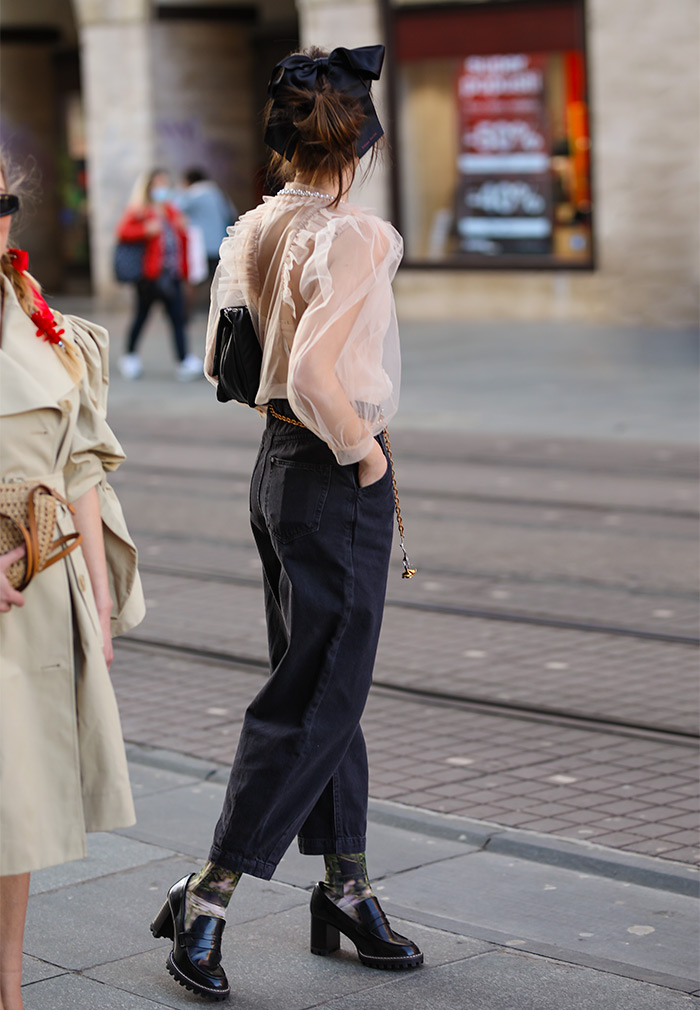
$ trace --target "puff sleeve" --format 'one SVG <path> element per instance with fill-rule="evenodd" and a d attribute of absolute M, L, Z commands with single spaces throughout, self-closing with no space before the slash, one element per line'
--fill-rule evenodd
<path fill-rule="evenodd" d="M 334 216 L 315 235 L 313 249 L 301 268 L 299 292 L 305 307 L 299 318 L 290 354 L 287 386 L 289 402 L 298 417 L 330 447 L 341 465 L 353 464 L 368 455 L 372 441 L 397 412 L 400 378 L 400 358 L 397 323 L 391 284 L 403 253 L 402 240 L 392 226 L 369 214 Z"/>
<path fill-rule="evenodd" d="M 101 328 L 75 317 L 68 316 L 63 318 L 64 325 L 72 335 L 83 357 L 86 371 L 79 385 L 79 402 L 77 419 L 71 435 L 70 451 L 64 469 L 67 499 L 74 502 L 102 479 L 105 471 L 115 470 L 125 458 L 125 454 L 106 421 L 107 373 L 107 333 Z"/>
<path fill-rule="evenodd" d="M 103 328 L 74 316 L 65 316 L 62 322 L 80 350 L 85 363 L 85 374 L 80 383 L 78 412 L 64 473 L 67 500 L 74 501 L 95 485 L 97 492 L 102 521 L 110 591 L 114 604 L 111 622 L 112 636 L 121 634 L 140 623 L 145 613 L 145 605 L 137 565 L 137 550 L 128 531 L 119 500 L 104 474 L 116 469 L 126 458 L 121 446 L 106 421 L 108 378 L 108 334 Z"/>

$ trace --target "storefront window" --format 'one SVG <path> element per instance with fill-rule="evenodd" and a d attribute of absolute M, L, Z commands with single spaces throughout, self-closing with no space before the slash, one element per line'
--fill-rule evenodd
<path fill-rule="evenodd" d="M 591 266 L 591 206 L 585 60 L 581 35 L 581 4 L 575 0 L 551 0 L 535 3 L 492 3 L 395 9 L 396 95 L 398 217 L 406 242 L 407 262 L 496 267 L 570 265 Z"/>

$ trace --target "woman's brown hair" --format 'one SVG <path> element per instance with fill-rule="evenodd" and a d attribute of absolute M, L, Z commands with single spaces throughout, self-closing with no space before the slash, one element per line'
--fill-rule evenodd
<path fill-rule="evenodd" d="M 265 128 L 278 117 L 293 124 L 297 138 L 294 152 L 289 160 L 275 151 L 270 152 L 269 178 L 272 183 L 284 185 L 297 174 L 309 176 L 311 186 L 319 179 L 331 179 L 338 184 L 338 194 L 330 205 L 335 207 L 354 181 L 358 162 L 356 147 L 365 117 L 361 104 L 357 99 L 333 87 L 324 74 L 319 73 L 315 88 L 303 88 L 287 85 L 282 81 L 274 102 L 270 99 L 265 107 L 264 118 Z M 327 58 L 329 53 L 316 47 L 309 47 L 301 52 L 311 60 Z M 376 143 L 373 148 L 367 172 L 371 171 L 377 152 Z"/>

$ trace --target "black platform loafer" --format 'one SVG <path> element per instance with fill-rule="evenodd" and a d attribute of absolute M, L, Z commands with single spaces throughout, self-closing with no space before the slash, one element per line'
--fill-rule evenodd
<path fill-rule="evenodd" d="M 356 905 L 359 921 L 348 915 L 327 896 L 325 883 L 317 883 L 311 896 L 311 953 L 324 956 L 339 949 L 341 932 L 355 944 L 360 961 L 368 967 L 390 970 L 418 967 L 423 963 L 423 954 L 415 943 L 393 931 L 377 899 L 373 896 Z"/>
<path fill-rule="evenodd" d="M 153 937 L 166 937 L 173 940 L 173 947 L 166 964 L 167 969 L 179 984 L 191 991 L 216 1001 L 224 1001 L 230 994 L 230 988 L 224 971 L 220 964 L 221 952 L 221 939 L 225 923 L 223 919 L 202 915 L 197 916 L 189 932 L 184 930 L 185 895 L 190 876 L 183 878 L 171 887 L 166 900 L 150 927 Z"/>

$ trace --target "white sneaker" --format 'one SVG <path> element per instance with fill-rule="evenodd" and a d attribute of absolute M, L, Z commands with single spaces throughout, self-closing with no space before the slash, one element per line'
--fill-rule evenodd
<path fill-rule="evenodd" d="M 203 378 L 203 360 L 192 354 L 188 354 L 179 364 L 177 368 L 177 379 L 184 382 Z"/>
<path fill-rule="evenodd" d="M 129 353 L 120 358 L 118 365 L 121 376 L 127 380 L 135 380 L 141 377 L 143 373 L 143 367 L 140 357 L 134 353 Z"/>

